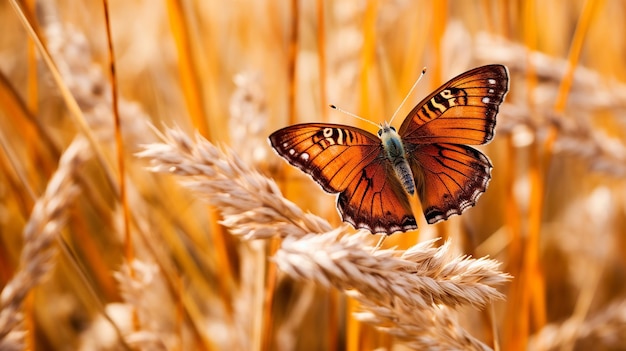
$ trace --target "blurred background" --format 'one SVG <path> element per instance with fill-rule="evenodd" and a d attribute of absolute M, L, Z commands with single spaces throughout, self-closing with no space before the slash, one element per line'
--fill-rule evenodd
<path fill-rule="evenodd" d="M 275 130 L 297 122 L 331 122 L 355 125 L 375 133 L 374 127 L 327 107 L 331 103 L 379 124 L 389 119 L 425 66 L 428 71 L 393 123 L 398 126 L 413 106 L 443 82 L 475 66 L 496 63 L 509 67 L 511 88 L 499 112 L 495 140 L 482 148 L 494 165 L 490 186 L 474 208 L 441 224 L 389 237 L 384 246 L 406 248 L 429 237 L 451 238 L 459 253 L 496 258 L 514 279 L 501 289 L 507 298 L 482 311 L 459 310 L 464 328 L 487 345 L 505 350 L 626 350 L 626 64 L 626 3 L 620 0 L 480 1 L 341 0 L 291 1 L 129 1 L 9 0 L 0 5 L 0 290 L 25 270 L 51 270 L 44 278 L 32 280 L 20 305 L 28 350 L 117 350 L 129 347 L 118 340 L 118 331 L 145 329 L 143 349 L 199 350 L 228 349 L 317 350 L 406 349 L 392 337 L 353 320 L 354 302 L 340 293 L 277 275 L 269 258 L 277 241 L 241 241 L 219 225 L 218 214 L 172 180 L 146 171 L 146 161 L 134 157 L 142 144 L 158 140 L 150 126 L 179 126 L 191 135 L 197 131 L 214 143 L 232 148 L 245 162 L 281 184 L 285 198 L 339 226 L 334 197 L 273 153 L 265 138 Z M 60 208 L 36 228 L 60 232 L 50 244 L 60 252 L 43 262 L 28 259 L 26 247 L 38 212 L 33 210 L 36 201 L 47 197 L 53 175 L 68 166 L 80 189 L 48 202 Z M 122 206 L 115 185 L 121 163 L 98 160 L 101 151 L 111 161 L 122 155 L 128 203 Z M 123 263 L 134 256 L 156 263 L 124 271 Z M 119 121 L 113 116 L 112 81 L 118 92 Z M 150 319 L 138 318 L 133 308 L 149 311 Z M 123 230 L 130 217 L 133 237 Z M 64 222 L 54 220 L 61 210 L 66 213 Z"/>

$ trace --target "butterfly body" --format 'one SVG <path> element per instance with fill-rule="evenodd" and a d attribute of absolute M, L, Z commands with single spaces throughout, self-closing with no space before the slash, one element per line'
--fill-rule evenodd
<path fill-rule="evenodd" d="M 270 144 L 280 156 L 312 177 L 328 193 L 338 193 L 337 208 L 343 220 L 358 228 L 366 229 L 374 233 L 391 233 L 416 229 L 417 225 L 409 201 L 409 194 L 418 193 L 427 223 L 434 224 L 475 205 L 478 198 L 486 189 L 491 177 L 491 162 L 483 153 L 468 145 L 482 145 L 493 138 L 497 111 L 508 90 L 508 71 L 503 65 L 487 65 L 470 70 L 452 79 L 418 103 L 404 120 L 398 132 L 386 122 L 382 124 L 377 136 L 362 129 L 345 125 L 321 123 L 306 123 L 294 125 L 275 131 L 269 138 Z"/>
<path fill-rule="evenodd" d="M 404 146 L 401 138 L 394 127 L 391 126 L 385 121 L 378 133 L 380 139 L 387 159 L 393 167 L 395 175 L 402 184 L 407 193 L 413 195 L 415 191 L 415 184 L 413 175 L 409 164 L 407 160 Z"/>

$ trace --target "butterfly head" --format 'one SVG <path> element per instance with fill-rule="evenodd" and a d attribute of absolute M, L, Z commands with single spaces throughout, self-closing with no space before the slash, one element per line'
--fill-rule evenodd
<path fill-rule="evenodd" d="M 395 127 L 389 125 L 389 123 L 385 121 L 380 125 L 380 129 L 378 131 L 378 136 L 381 140 L 385 140 L 383 139 L 386 138 L 393 136 L 397 136 L 397 132 L 395 128 Z"/>
<path fill-rule="evenodd" d="M 394 127 L 389 125 L 388 122 L 384 122 L 380 127 L 378 134 L 384 149 L 387 153 L 387 157 L 392 161 L 393 161 L 399 158 L 406 158 L 404 147 L 401 138 Z"/>

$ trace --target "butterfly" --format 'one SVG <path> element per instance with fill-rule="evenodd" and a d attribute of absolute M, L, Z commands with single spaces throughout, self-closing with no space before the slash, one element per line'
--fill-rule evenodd
<path fill-rule="evenodd" d="M 359 128 L 345 125 L 321 123 L 296 124 L 276 131 L 269 136 L 269 141 L 274 150 L 289 163 L 311 176 L 328 193 L 338 193 L 337 208 L 343 220 L 358 228 L 389 235 L 418 228 L 409 201 L 409 195 L 418 194 L 427 222 L 432 224 L 445 220 L 475 205 L 477 200 L 486 189 L 490 180 L 492 165 L 488 157 L 469 145 L 485 144 L 493 138 L 497 113 L 509 87 L 508 69 L 502 65 L 486 65 L 468 71 L 448 81 L 416 105 L 406 117 L 398 131 L 386 122 L 380 125 L 378 136 Z"/>

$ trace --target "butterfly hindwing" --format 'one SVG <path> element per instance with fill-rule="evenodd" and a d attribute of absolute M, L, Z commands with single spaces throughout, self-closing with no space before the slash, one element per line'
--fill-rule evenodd
<path fill-rule="evenodd" d="M 452 79 L 420 102 L 408 115 L 400 128 L 399 133 L 406 144 L 418 144 L 447 143 L 477 145 L 490 141 L 493 137 L 498 110 L 508 90 L 508 72 L 506 67 L 501 65 L 487 65 L 470 70 Z"/>
<path fill-rule="evenodd" d="M 466 209 L 475 205 L 478 198 L 486 189 L 490 179 L 492 166 L 488 158 L 479 151 L 469 146 L 450 144 L 429 144 L 420 146 L 413 154 L 411 165 L 413 173 L 416 179 L 419 194 L 426 219 L 430 225 L 448 219 L 451 215 L 460 214 Z"/>
<path fill-rule="evenodd" d="M 356 228 L 366 229 L 373 233 L 384 233 L 391 234 L 395 232 L 412 230 L 417 228 L 416 221 L 412 213 L 408 197 L 401 184 L 394 175 L 390 164 L 384 159 L 378 158 L 361 170 L 359 175 L 352 179 L 347 189 L 339 195 L 337 205 L 343 219 L 351 224 Z"/>

